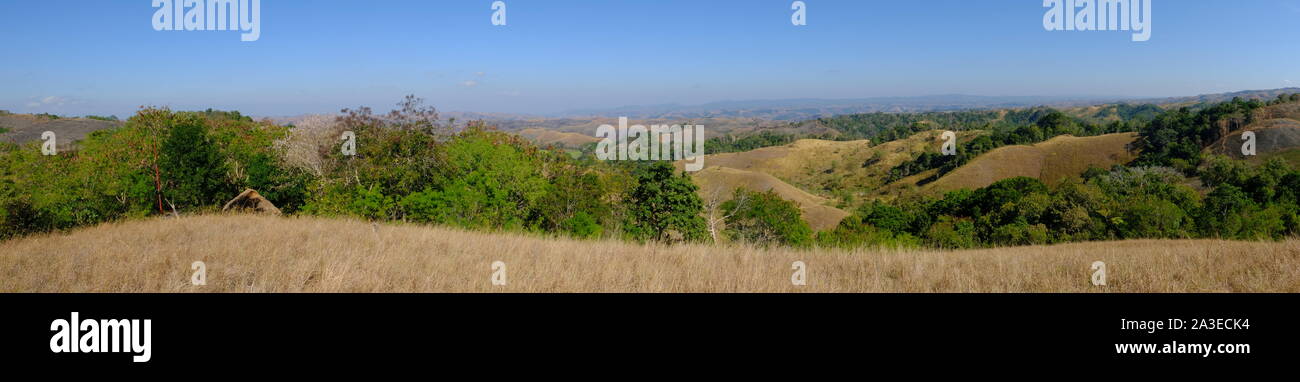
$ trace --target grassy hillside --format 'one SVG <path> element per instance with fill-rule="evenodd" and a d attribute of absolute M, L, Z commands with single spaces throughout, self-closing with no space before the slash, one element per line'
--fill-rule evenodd
<path fill-rule="evenodd" d="M 974 189 L 988 186 L 999 180 L 1022 176 L 1035 178 L 1051 185 L 1066 177 L 1076 177 L 1091 167 L 1107 169 L 1115 165 L 1128 163 L 1137 157 L 1128 147 L 1137 138 L 1135 133 L 1120 133 L 1091 137 L 1060 136 L 1031 146 L 1013 146 L 1003 147 L 983 155 L 934 182 L 923 187 L 925 191 L 939 193 L 965 188 Z"/>
<path fill-rule="evenodd" d="M 700 187 L 700 195 L 706 201 L 725 201 L 731 197 L 735 189 L 740 188 L 761 192 L 774 191 L 783 199 L 793 202 L 800 208 L 802 217 L 812 229 L 820 231 L 834 228 L 848 213 L 840 209 L 828 206 L 834 202 L 829 199 L 817 196 L 790 185 L 768 174 L 725 167 L 710 167 L 693 175 L 693 179 Z"/>
<path fill-rule="evenodd" d="M 697 245 L 680 246 L 640 245 L 608 241 L 584 241 L 463 231 L 408 225 L 374 225 L 360 221 L 242 216 L 197 216 L 178 219 L 156 219 L 107 224 L 63 234 L 41 235 L 0 243 L 0 291 L 5 292 L 1300 292 L 1300 240 L 1272 243 L 1211 241 L 1135 241 L 951 252 L 902 250 L 797 250 Z M 1107 263 L 1107 287 L 1093 287 L 1089 281 L 1094 260 Z M 791 286 L 791 263 L 802 260 L 807 266 L 808 286 Z M 494 260 L 507 264 L 507 286 L 493 286 L 490 280 Z M 207 286 L 191 286 L 193 261 L 206 262 Z"/>
<path fill-rule="evenodd" d="M 575 133 L 571 133 L 545 129 L 530 128 L 519 131 L 519 135 L 538 145 L 545 146 L 551 145 L 564 148 L 577 148 L 589 143 L 595 143 L 601 140 L 593 136 Z"/>
<path fill-rule="evenodd" d="M 927 131 L 903 139 L 872 146 L 866 141 L 839 142 L 816 140 L 801 140 L 790 145 L 764 148 L 746 152 L 711 155 L 706 158 L 706 166 L 738 170 L 705 172 L 695 175 L 696 182 L 713 186 L 724 185 L 733 189 L 738 181 L 758 192 L 775 185 L 750 180 L 766 174 L 777 179 L 782 186 L 776 187 L 782 196 L 801 205 L 817 201 L 848 209 L 868 200 L 891 200 L 920 193 L 939 193 L 964 188 L 974 189 L 987 186 L 999 180 L 1020 176 L 1036 178 L 1050 184 L 1067 177 L 1077 177 L 1091 166 L 1105 168 L 1130 162 L 1136 156 L 1128 147 L 1137 136 L 1131 132 L 1090 137 L 1060 136 L 1038 144 L 1002 147 L 980 156 L 949 174 L 929 183 L 924 182 L 936 174 L 933 170 L 886 184 L 889 169 L 926 151 L 932 151 L 940 145 L 940 131 Z M 959 140 L 968 140 L 984 131 L 959 132 Z M 794 192 L 783 192 L 787 184 L 814 196 L 810 198 Z M 816 228 L 827 221 L 809 221 Z"/>
<path fill-rule="evenodd" d="M 885 185 L 889 170 L 900 163 L 913 158 L 923 152 L 940 146 L 940 131 L 926 131 L 901 139 L 873 146 L 870 141 L 834 141 L 803 139 L 788 145 L 763 148 L 745 152 L 708 155 L 705 162 L 706 166 L 714 166 L 768 174 L 803 190 L 835 201 L 836 205 L 850 207 L 872 197 L 872 192 Z M 967 139 L 983 132 L 960 132 L 959 139 Z"/>

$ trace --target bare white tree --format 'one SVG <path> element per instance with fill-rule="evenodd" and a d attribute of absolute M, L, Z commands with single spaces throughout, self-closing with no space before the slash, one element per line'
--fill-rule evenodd
<path fill-rule="evenodd" d="M 331 115 L 311 115 L 295 123 L 287 138 L 277 143 L 284 154 L 286 161 L 291 165 L 309 171 L 317 176 L 323 176 L 325 164 L 325 158 L 322 154 L 322 146 L 331 145 L 337 141 L 337 137 L 331 136 L 336 130 L 336 117 Z"/>
<path fill-rule="evenodd" d="M 729 200 L 727 194 L 723 192 L 725 188 L 719 187 L 709 192 L 705 202 L 706 221 L 708 231 L 714 243 L 718 243 L 721 230 L 725 228 L 725 224 L 727 220 L 733 217 L 736 212 L 744 209 L 745 205 L 748 201 L 747 193 L 742 193 L 738 200 L 736 198 L 736 207 L 729 212 L 724 210 L 721 206 Z"/>

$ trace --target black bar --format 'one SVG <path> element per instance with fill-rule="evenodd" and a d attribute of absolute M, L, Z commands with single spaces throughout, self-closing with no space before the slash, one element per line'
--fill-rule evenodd
<path fill-rule="evenodd" d="M 5 358 L 20 367 L 155 371 L 231 365 L 292 369 L 324 365 L 347 368 L 377 365 L 418 368 L 433 360 L 449 368 L 486 360 L 575 366 L 574 362 L 655 360 L 668 355 L 685 359 L 740 357 L 754 362 L 804 360 L 840 362 L 925 360 L 929 362 L 1027 362 L 1058 365 L 1159 364 L 1229 365 L 1289 361 L 1297 355 L 1294 309 L 1300 297 L 1282 294 L 1237 294 L 1115 295 L 1091 294 L 920 294 L 823 295 L 819 294 L 571 295 L 283 294 L 5 294 L 0 296 Z M 135 364 L 130 353 L 54 353 L 50 349 L 52 321 L 69 319 L 72 311 L 82 319 L 151 319 L 151 360 Z M 1173 343 L 1250 344 L 1249 354 L 1117 355 L 1116 343 Z M 1144 331 L 1119 329 L 1125 319 L 1141 321 L 1244 319 L 1249 328 Z"/>

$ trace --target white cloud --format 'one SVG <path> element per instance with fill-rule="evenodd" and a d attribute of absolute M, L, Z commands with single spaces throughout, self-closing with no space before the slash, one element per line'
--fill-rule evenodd
<path fill-rule="evenodd" d="M 485 72 L 480 71 L 475 73 L 476 76 L 481 77 L 485 76 Z"/>
<path fill-rule="evenodd" d="M 58 107 L 71 103 L 72 101 L 65 97 L 57 96 L 47 96 L 38 100 L 34 100 L 25 104 L 29 108 Z"/>
<path fill-rule="evenodd" d="M 465 87 L 475 87 L 479 84 L 477 81 L 473 80 L 468 80 L 461 83 L 461 85 Z"/>

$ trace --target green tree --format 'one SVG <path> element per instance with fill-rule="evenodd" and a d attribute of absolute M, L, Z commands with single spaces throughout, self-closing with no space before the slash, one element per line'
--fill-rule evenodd
<path fill-rule="evenodd" d="M 561 228 L 571 236 L 576 238 L 585 239 L 591 239 L 598 238 L 604 232 L 602 227 L 595 218 L 588 214 L 584 211 L 580 211 L 573 216 L 562 223 Z"/>
<path fill-rule="evenodd" d="M 801 217 L 801 212 L 796 204 L 782 198 L 773 191 L 763 192 L 754 192 L 737 188 L 732 199 L 723 204 L 722 208 L 728 218 L 726 224 L 726 231 L 731 237 L 762 245 L 778 244 L 804 248 L 812 243 L 813 233 L 810 227 Z"/>
<path fill-rule="evenodd" d="M 637 174 L 638 184 L 630 193 L 628 210 L 629 214 L 628 233 L 637 240 L 674 241 L 700 241 L 707 236 L 706 223 L 702 215 L 702 201 L 696 193 L 698 188 L 685 173 L 674 175 L 674 167 L 666 162 L 657 162 Z"/>
<path fill-rule="evenodd" d="M 517 229 L 526 227 L 536 208 L 536 204 L 548 191 L 548 181 L 542 174 L 540 165 L 536 157 L 527 152 L 531 147 L 506 134 L 479 128 L 471 128 L 457 135 L 441 146 L 438 155 L 441 160 L 440 177 L 424 190 L 408 195 L 400 204 L 406 212 L 405 217 L 416 221 L 448 224 L 470 228 L 502 228 Z M 412 183 L 426 181 L 412 178 Z M 413 131 L 406 134 L 425 134 Z"/>
<path fill-rule="evenodd" d="M 1254 205 L 1249 197 L 1237 187 L 1230 184 L 1226 184 L 1217 188 L 1206 197 L 1199 221 L 1202 232 L 1206 236 L 1226 238 L 1235 237 L 1242 227 L 1242 217 Z"/>
<path fill-rule="evenodd" d="M 933 247 L 944 249 L 958 249 L 973 248 L 978 246 L 978 239 L 973 222 L 968 219 L 953 218 L 948 216 L 942 216 L 937 223 L 931 225 L 925 236 L 928 244 Z"/>
<path fill-rule="evenodd" d="M 221 153 L 209 138 L 207 124 L 201 117 L 190 114 L 179 114 L 175 116 L 169 135 L 162 143 L 162 154 L 160 169 L 165 187 L 163 198 L 181 208 L 193 208 L 220 203 L 224 197 L 222 193 L 225 188 L 226 168 Z"/>

